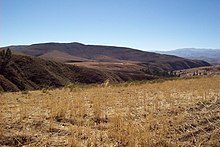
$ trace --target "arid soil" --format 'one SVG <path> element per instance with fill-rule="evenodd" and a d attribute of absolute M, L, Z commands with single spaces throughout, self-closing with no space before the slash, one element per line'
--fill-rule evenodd
<path fill-rule="evenodd" d="M 181 79 L 165 81 L 135 82 L 116 84 L 109 84 L 108 81 L 100 85 L 89 85 L 85 86 L 79 85 L 71 85 L 63 88 L 47 90 L 31 91 L 0 93 L 0 146 L 102 146 L 196 146 L 220 146 L 220 76 L 209 76 L 200 78 L 188 79 Z"/>

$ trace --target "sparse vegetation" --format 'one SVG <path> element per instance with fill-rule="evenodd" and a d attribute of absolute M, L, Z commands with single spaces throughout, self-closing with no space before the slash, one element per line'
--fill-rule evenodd
<path fill-rule="evenodd" d="M 146 74 L 153 75 L 153 76 L 157 76 L 165 78 L 170 77 L 179 77 L 179 75 L 177 75 L 175 71 L 171 70 L 170 71 L 168 70 L 163 70 L 157 69 L 153 70 L 152 68 L 150 71 L 150 68 L 145 68 L 147 69 L 143 68 L 139 70 L 143 72 Z"/>
<path fill-rule="evenodd" d="M 3 71 L 5 67 L 8 63 L 10 60 L 12 56 L 12 53 L 10 49 L 8 47 L 6 50 L 4 49 L 0 51 L 0 74 L 2 70 Z"/>
<path fill-rule="evenodd" d="M 180 75 L 180 77 L 184 77 L 201 76 L 213 75 L 220 74 L 220 65 L 214 65 L 216 66 L 201 67 L 188 69 L 182 70 L 180 70 L 174 71 Z"/>
<path fill-rule="evenodd" d="M 8 48 L 5 50 L 4 48 L 0 53 L 1 58 L 4 62 L 4 60 L 8 60 L 12 57 L 12 53 L 10 49 Z"/>
<path fill-rule="evenodd" d="M 220 142 L 220 118 L 219 114 L 220 102 L 220 76 L 212 76 L 190 79 L 185 79 L 151 83 L 133 83 L 128 85 L 124 84 L 105 84 L 86 87 L 68 86 L 64 88 L 47 90 L 34 91 L 30 91 L 26 94 L 22 92 L 4 93 L 0 95 L 0 105 L 1 109 L 0 118 L 0 146 L 67 146 L 143 146 L 218 146 Z"/>

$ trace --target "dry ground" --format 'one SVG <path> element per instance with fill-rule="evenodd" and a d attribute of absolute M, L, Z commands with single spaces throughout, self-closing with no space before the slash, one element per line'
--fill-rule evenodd
<path fill-rule="evenodd" d="M 143 68 L 143 67 L 137 64 L 140 64 L 140 62 L 130 61 L 125 61 L 121 60 L 120 62 L 120 60 L 117 62 L 105 62 L 89 61 L 82 62 L 66 63 L 68 64 L 80 66 L 86 67 L 94 69 L 104 70 L 111 71 L 119 71 L 134 72 L 141 71 L 139 70 Z"/>
<path fill-rule="evenodd" d="M 112 85 L 107 83 L 102 85 L 88 86 L 71 86 L 60 89 L 12 93 L 1 93 L 0 98 L 0 146 L 81 146 L 145 146 L 220 146 L 220 76 L 212 76 L 193 79 L 178 80 L 150 83 L 128 83 Z"/>
<path fill-rule="evenodd" d="M 193 68 L 181 70 L 176 70 L 175 72 L 178 74 L 180 74 L 180 77 L 185 77 L 200 76 L 212 75 L 216 75 L 219 74 L 220 76 L 220 65 L 214 65 L 216 66 L 211 66 L 201 67 Z"/>

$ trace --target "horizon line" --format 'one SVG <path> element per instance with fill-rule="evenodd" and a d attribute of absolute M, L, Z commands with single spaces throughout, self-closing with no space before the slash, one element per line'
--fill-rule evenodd
<path fill-rule="evenodd" d="M 69 44 L 73 43 L 78 44 L 84 45 L 99 46 L 103 46 L 116 47 L 120 47 L 133 49 L 145 51 L 169 51 L 183 49 L 190 49 L 205 50 L 209 49 L 214 50 L 219 50 L 220 48 L 211 48 L 195 47 L 181 47 L 173 49 L 143 49 L 135 47 L 131 47 L 119 45 L 107 44 L 97 44 L 83 43 L 75 41 L 71 42 L 72 41 L 66 42 L 53 41 L 49 41 L 47 42 L 39 42 L 27 44 L 23 43 L 25 44 L 14 44 L 10 45 L 0 46 L 0 48 L 3 48 L 15 46 L 28 46 L 42 44 Z"/>

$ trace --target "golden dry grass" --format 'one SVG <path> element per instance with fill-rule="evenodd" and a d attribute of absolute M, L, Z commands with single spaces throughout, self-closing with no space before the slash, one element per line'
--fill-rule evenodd
<path fill-rule="evenodd" d="M 1 110 L 0 117 L 0 146 L 81 146 L 154 146 L 220 146 L 220 76 L 213 76 L 207 77 L 191 79 L 167 81 L 159 83 L 131 84 L 121 84 L 117 85 L 105 84 L 97 86 L 86 87 L 77 87 L 71 86 L 60 89 L 12 93 L 2 93 L 0 96 L 0 106 Z"/>

